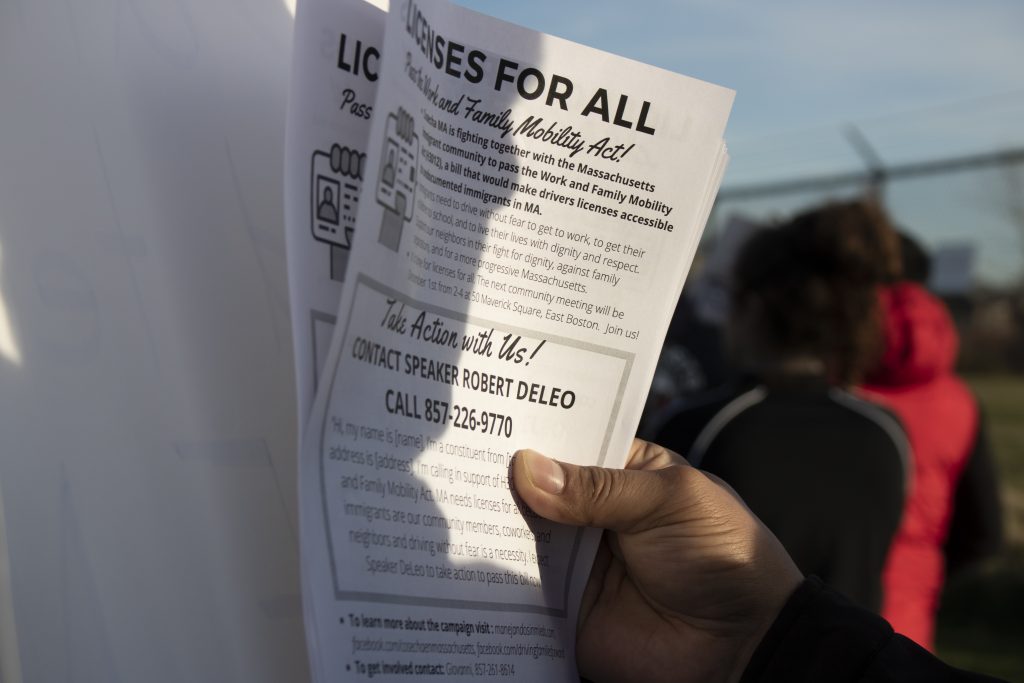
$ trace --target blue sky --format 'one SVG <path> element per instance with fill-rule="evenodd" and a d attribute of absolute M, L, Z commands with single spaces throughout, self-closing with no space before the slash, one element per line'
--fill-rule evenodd
<path fill-rule="evenodd" d="M 862 1 L 842 3 L 805 0 L 754 3 L 731 0 L 658 1 L 625 3 L 596 0 L 588 2 L 459 0 L 463 5 L 533 28 L 733 88 L 738 92 L 727 135 L 734 158 L 729 178 L 746 181 L 823 169 L 858 167 L 858 160 L 841 134 L 844 125 L 855 122 L 888 162 L 1024 145 L 1024 69 L 1024 3 L 1019 0 Z M 761 157 L 780 146 L 791 148 Z M 982 129 L 971 130 L 973 120 Z"/>
<path fill-rule="evenodd" d="M 736 89 L 737 96 L 726 136 L 732 158 L 723 187 L 865 169 L 844 132 L 853 123 L 885 163 L 916 162 L 1024 146 L 1024 0 L 864 0 L 844 3 L 806 0 L 781 0 L 757 3 L 732 0 L 625 2 L 593 0 L 589 2 L 457 0 L 460 4 L 522 25 Z M 949 176 L 929 183 L 893 184 L 888 203 L 896 218 L 930 247 L 966 240 L 978 248 L 975 271 L 983 280 L 1004 281 L 1024 275 L 1024 226 L 1016 227 L 1006 216 L 1013 185 L 1000 171 Z M 814 201 L 806 196 L 742 207 L 763 214 L 792 211 L 798 202 Z"/>

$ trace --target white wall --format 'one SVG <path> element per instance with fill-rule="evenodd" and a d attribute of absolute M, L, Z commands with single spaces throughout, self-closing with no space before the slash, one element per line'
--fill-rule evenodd
<path fill-rule="evenodd" d="M 0 0 L 0 486 L 10 590 L 0 580 L 0 677 L 34 682 L 299 681 L 307 678 L 297 566 L 294 397 L 281 207 L 283 130 L 292 20 L 283 0 Z"/>

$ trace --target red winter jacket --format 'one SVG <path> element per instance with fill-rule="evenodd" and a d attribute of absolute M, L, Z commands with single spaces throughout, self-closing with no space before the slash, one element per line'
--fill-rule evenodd
<path fill-rule="evenodd" d="M 897 631 L 932 651 L 936 611 L 945 576 L 943 548 L 949 530 L 958 481 L 972 453 L 978 429 L 978 409 L 974 397 L 964 383 L 952 373 L 958 349 L 958 337 L 945 305 L 923 288 L 913 283 L 898 283 L 880 291 L 884 319 L 885 347 L 882 361 L 863 388 L 865 394 L 892 409 L 902 421 L 908 435 L 913 455 L 913 473 L 901 523 L 893 540 L 883 574 L 883 615 Z"/>

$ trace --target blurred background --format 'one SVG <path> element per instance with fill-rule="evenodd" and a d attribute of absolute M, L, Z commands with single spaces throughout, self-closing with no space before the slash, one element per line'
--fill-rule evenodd
<path fill-rule="evenodd" d="M 735 89 L 737 95 L 727 134 L 731 161 L 686 292 L 707 303 L 705 292 L 694 292 L 703 265 L 714 268 L 736 250 L 736 233 L 725 236 L 729 224 L 778 222 L 820 202 L 876 194 L 901 229 L 924 246 L 932 258 L 931 289 L 949 304 L 962 339 L 959 369 L 977 395 L 989 421 L 1002 492 L 1006 540 L 1001 555 L 947 583 L 939 619 L 936 649 L 949 662 L 1013 680 L 1024 680 L 1024 536 L 1024 71 L 1024 5 L 1014 0 L 823 3 L 801 0 L 759 4 L 711 1 L 623 3 L 600 1 L 585 4 L 532 2 L 497 3 L 480 1 L 463 4 L 525 25 Z"/>
<path fill-rule="evenodd" d="M 305 677 L 295 531 L 294 401 L 281 212 L 283 128 L 295 0 L 0 0 L 0 434 L 0 597 L 0 657 L 0 679 L 41 681 L 300 680 Z M 1024 364 L 1024 5 L 1017 0 L 826 3 L 796 0 L 754 4 L 723 0 L 628 2 L 465 1 L 472 9 L 737 90 L 727 136 L 732 160 L 702 245 L 702 263 L 711 264 L 735 215 L 754 222 L 777 220 L 825 199 L 877 194 L 902 228 L 921 242 L 935 259 L 931 287 L 949 303 L 962 337 L 961 370 L 979 397 L 989 419 L 1003 490 L 1008 545 L 998 557 L 948 585 L 939 624 L 938 653 L 953 663 L 1017 681 L 1024 676 Z"/>

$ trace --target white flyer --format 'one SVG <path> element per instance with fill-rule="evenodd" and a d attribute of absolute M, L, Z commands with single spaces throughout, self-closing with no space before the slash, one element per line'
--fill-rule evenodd
<path fill-rule="evenodd" d="M 285 209 L 289 288 L 296 371 L 298 413 L 300 429 L 307 423 L 319 375 L 328 352 L 349 259 L 366 162 L 366 149 L 377 86 L 387 6 L 386 0 L 301 0 L 296 8 L 292 70 L 289 90 L 285 148 Z"/>
<path fill-rule="evenodd" d="M 306 624 L 314 674 L 319 681 L 402 680 L 420 676 L 576 681 L 574 624 L 599 533 L 549 524 L 521 507 L 509 488 L 508 467 L 514 451 L 529 447 L 569 462 L 621 467 L 642 409 L 662 340 L 725 167 L 723 135 L 733 92 L 490 18 L 444 1 L 393 3 L 382 49 L 363 182 L 337 322 L 300 454 L 300 520 Z"/>

